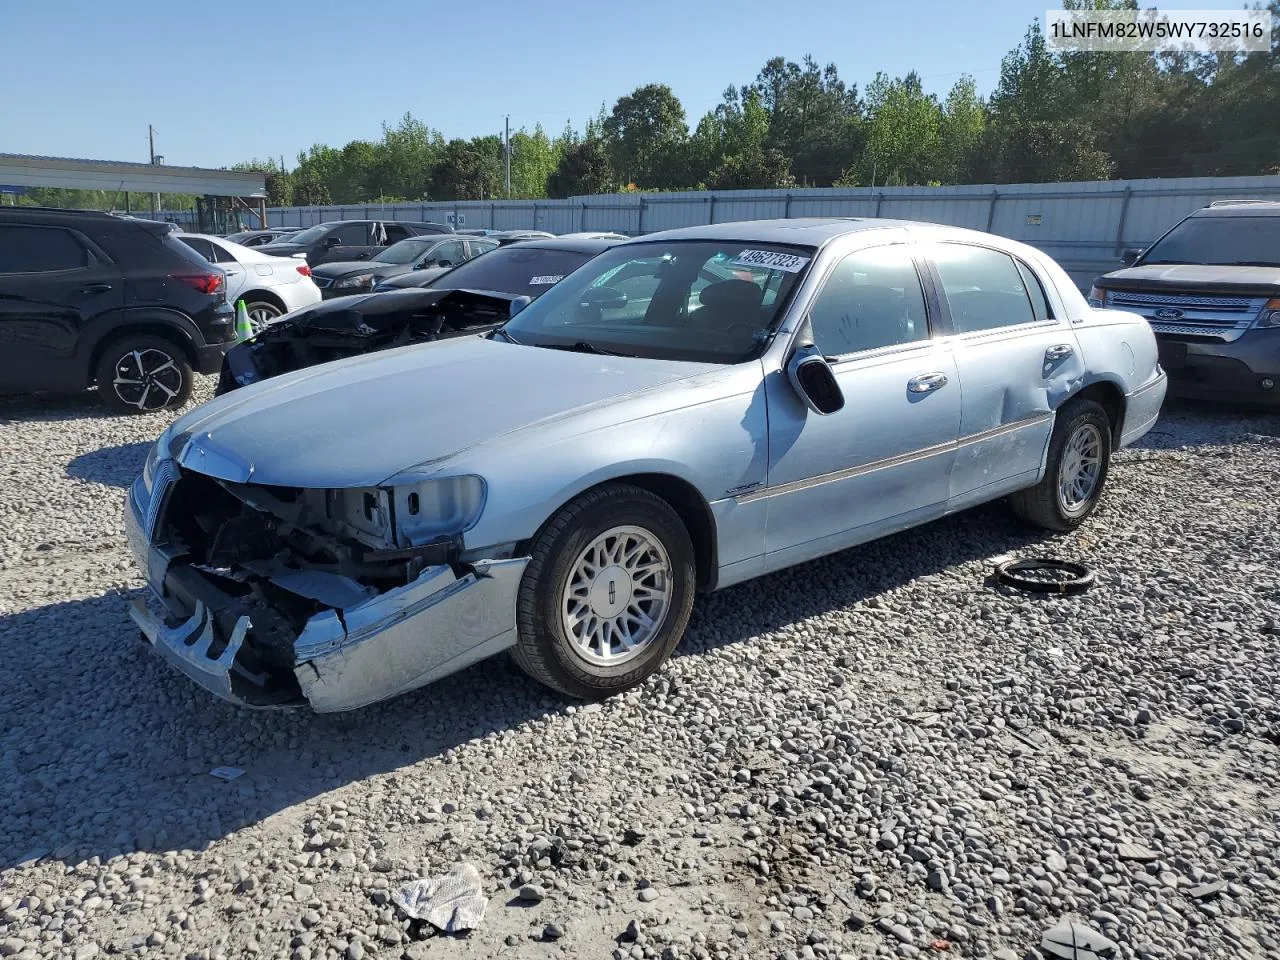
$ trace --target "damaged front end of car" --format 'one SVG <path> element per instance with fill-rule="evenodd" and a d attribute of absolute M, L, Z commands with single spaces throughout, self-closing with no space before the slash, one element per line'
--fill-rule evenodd
<path fill-rule="evenodd" d="M 487 489 L 481 477 L 401 478 L 373 488 L 327 489 L 261 485 L 210 465 L 209 453 L 189 437 L 159 441 L 127 496 L 126 527 L 131 547 L 151 586 L 152 603 L 137 599 L 129 612 L 156 653 L 206 689 L 234 703 L 265 708 L 306 704 L 321 712 L 347 711 L 413 689 L 507 648 L 515 641 L 515 595 L 527 558 L 512 558 L 513 545 L 469 553 L 462 536 L 482 511 Z"/>
<path fill-rule="evenodd" d="M 314 365 L 408 345 L 479 334 L 499 326 L 509 318 L 513 296 L 488 291 L 407 289 L 355 297 L 341 298 L 320 303 L 271 326 L 254 337 L 229 349 L 225 355 L 215 393 L 219 396 L 256 382 Z"/>

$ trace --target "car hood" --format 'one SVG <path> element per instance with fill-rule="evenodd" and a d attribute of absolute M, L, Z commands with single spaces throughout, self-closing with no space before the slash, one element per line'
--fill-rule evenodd
<path fill-rule="evenodd" d="M 218 397 L 174 421 L 170 449 L 184 467 L 229 481 L 297 487 L 356 487 L 376 485 L 414 466 L 437 464 L 467 449 L 516 431 L 720 368 L 715 364 L 604 356 L 516 345 L 474 336 L 401 348 L 317 366 L 267 380 Z"/>
<path fill-rule="evenodd" d="M 1179 264 L 1138 266 L 1112 272 L 1099 279 L 1099 285 L 1114 289 L 1137 290 L 1192 290 L 1234 293 L 1241 295 L 1273 295 L 1280 292 L 1280 268 L 1271 267 Z"/>
<path fill-rule="evenodd" d="M 393 264 L 377 261 L 367 260 L 365 261 L 330 261 L 314 268 L 312 273 L 318 276 L 337 279 L 348 275 L 367 274 L 372 274 L 376 277 L 385 277 L 411 271 L 411 264 Z"/>

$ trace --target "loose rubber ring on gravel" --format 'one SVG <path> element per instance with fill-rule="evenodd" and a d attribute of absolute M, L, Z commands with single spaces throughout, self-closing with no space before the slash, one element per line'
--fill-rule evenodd
<path fill-rule="evenodd" d="M 996 582 L 1029 592 L 1068 595 L 1081 593 L 1092 587 L 1097 580 L 1094 572 L 1082 564 L 1050 558 L 1034 558 L 1036 559 L 1004 561 L 995 567 Z"/>

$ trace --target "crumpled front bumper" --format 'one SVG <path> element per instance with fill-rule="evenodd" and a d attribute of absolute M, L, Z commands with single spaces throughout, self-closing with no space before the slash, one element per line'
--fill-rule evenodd
<path fill-rule="evenodd" d="M 354 709 L 404 693 L 455 672 L 515 644 L 515 596 L 528 558 L 475 563 L 460 577 L 447 565 L 427 567 L 416 580 L 340 611 L 328 609 L 311 617 L 294 642 L 293 673 L 302 696 L 317 712 L 336 712 Z M 129 612 L 156 654 L 212 694 L 241 705 L 257 707 L 290 705 L 286 702 L 265 702 L 252 694 L 263 674 L 244 653 L 253 642 L 253 616 L 240 615 L 229 630 L 212 605 L 198 599 L 190 616 L 174 616 L 172 593 L 183 561 L 164 545 L 150 542 L 147 532 L 149 497 L 139 477 L 128 494 L 125 521 L 129 545 L 152 590 L 171 616 L 156 615 L 140 597 L 133 602 Z"/>

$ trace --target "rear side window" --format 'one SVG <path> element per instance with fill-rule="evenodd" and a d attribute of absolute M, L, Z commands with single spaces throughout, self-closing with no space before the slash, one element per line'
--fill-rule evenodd
<path fill-rule="evenodd" d="M 1035 319 L 1040 322 L 1047 319 L 1052 315 L 1042 285 L 1032 270 L 1024 263 L 1017 261 L 1017 266 L 1021 275 L 1030 298 Z"/>
<path fill-rule="evenodd" d="M 991 330 L 1035 322 L 1038 317 L 1018 266 L 1012 257 L 1002 252 L 987 248 L 957 243 L 935 243 L 930 248 L 929 253 L 935 264 L 949 305 L 955 332 L 966 333 Z"/>
<path fill-rule="evenodd" d="M 215 263 L 216 257 L 213 246 L 207 239 L 183 236 L 179 238 L 179 242 L 184 244 L 196 252 L 207 261 Z"/>
<path fill-rule="evenodd" d="M 90 255 L 86 247 L 77 240 L 72 233 L 62 228 L 15 225 L 0 226 L 0 273 L 36 273 L 65 271 L 86 267 L 90 262 Z"/>

